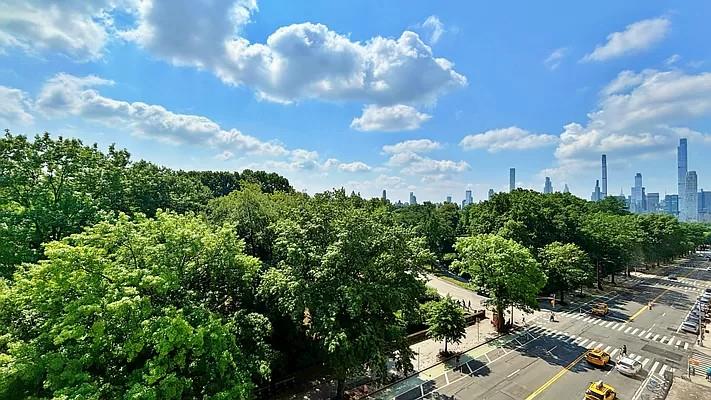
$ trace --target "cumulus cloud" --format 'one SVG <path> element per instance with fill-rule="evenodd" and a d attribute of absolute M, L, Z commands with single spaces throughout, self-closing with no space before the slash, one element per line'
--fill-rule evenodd
<path fill-rule="evenodd" d="M 338 165 L 338 169 L 345 172 L 363 172 L 370 171 L 371 167 L 364 163 L 360 161 L 357 161 L 349 163 L 342 163 Z"/>
<path fill-rule="evenodd" d="M 103 49 L 112 31 L 111 12 L 117 8 L 130 9 L 133 1 L 124 0 L 61 1 L 39 0 L 5 0 L 0 3 L 2 10 L 0 14 L 0 50 L 10 48 L 18 48 L 26 52 L 39 54 L 48 51 L 61 53 L 79 61 L 95 60 L 102 56 Z"/>
<path fill-rule="evenodd" d="M 606 87 L 596 109 L 589 114 L 589 119 L 586 124 L 572 123 L 566 125 L 555 153 L 559 160 L 579 160 L 598 156 L 603 152 L 621 155 L 644 157 L 674 148 L 677 138 L 691 131 L 686 125 L 698 119 L 706 118 L 711 112 L 711 73 L 688 75 L 678 71 L 660 71 L 646 70 L 639 73 L 624 71 Z M 697 134 L 696 138 L 705 140 L 707 135 Z"/>
<path fill-rule="evenodd" d="M 489 152 L 493 153 L 504 150 L 524 150 L 542 147 L 554 144 L 558 141 L 558 137 L 550 134 L 536 134 L 520 128 L 514 126 L 506 128 L 490 130 L 482 133 L 474 134 L 465 136 L 459 144 L 464 150 L 485 149 Z"/>
<path fill-rule="evenodd" d="M 159 105 L 153 105 L 140 102 L 128 102 L 103 96 L 96 90 L 96 86 L 112 84 L 112 82 L 95 76 L 78 77 L 68 74 L 60 73 L 48 80 L 42 88 L 35 102 L 36 109 L 49 116 L 75 116 L 90 120 L 109 126 L 120 126 L 128 128 L 135 135 L 153 138 L 170 143 L 185 143 L 224 147 L 248 153 L 277 156 L 289 153 L 282 145 L 274 142 L 265 142 L 234 129 L 225 129 L 215 122 L 203 116 L 174 113 Z"/>
<path fill-rule="evenodd" d="M 357 100 L 381 105 L 429 103 L 448 90 L 466 85 L 467 79 L 455 71 L 452 63 L 444 58 L 437 58 L 416 33 L 405 31 L 398 39 L 375 37 L 363 42 L 353 41 L 349 38 L 333 31 L 323 24 L 303 23 L 281 27 L 269 36 L 265 43 L 251 43 L 239 33 L 257 7 L 254 1 L 239 0 L 211 2 L 209 6 L 196 10 L 190 1 L 168 2 L 153 0 L 145 0 L 139 9 L 137 27 L 123 35 L 158 57 L 180 65 L 191 65 L 211 71 L 228 84 L 247 85 L 254 89 L 261 98 L 286 103 L 302 99 L 316 98 L 328 100 Z"/>
<path fill-rule="evenodd" d="M 235 154 L 230 151 L 226 150 L 214 156 L 215 159 L 222 161 L 226 161 L 233 158 Z"/>
<path fill-rule="evenodd" d="M 544 60 L 544 65 L 551 70 L 557 69 L 561 63 L 567 52 L 567 48 L 563 47 L 555 50 Z"/>
<path fill-rule="evenodd" d="M 410 175 L 427 175 L 445 173 L 463 172 L 471 169 L 470 165 L 465 161 L 441 160 L 434 159 L 412 152 L 402 152 L 391 155 L 387 163 L 391 166 L 400 168 L 403 173 Z"/>
<path fill-rule="evenodd" d="M 664 17 L 649 19 L 636 22 L 627 26 L 625 30 L 621 32 L 615 32 L 608 35 L 606 44 L 596 46 L 595 50 L 584 57 L 581 61 L 604 61 L 631 53 L 645 50 L 663 39 L 667 34 L 671 26 L 670 20 Z"/>
<path fill-rule="evenodd" d="M 668 57 L 665 61 L 665 65 L 670 66 L 678 62 L 681 58 L 682 57 L 678 54 L 673 54 L 672 56 Z"/>
<path fill-rule="evenodd" d="M 382 147 L 383 152 L 387 154 L 405 153 L 409 152 L 414 153 L 427 153 L 442 148 L 442 144 L 438 142 L 428 139 L 418 139 L 414 140 L 409 140 L 397 143 L 393 145 L 386 145 Z"/>
<path fill-rule="evenodd" d="M 0 121 L 3 121 L 7 123 L 19 123 L 25 125 L 32 123 L 34 119 L 30 112 L 31 106 L 31 100 L 27 97 L 26 93 L 20 90 L 3 86 L 0 85 Z"/>
<path fill-rule="evenodd" d="M 406 105 L 398 104 L 399 105 L 379 107 L 375 105 L 369 105 L 364 108 L 362 116 L 354 119 L 351 123 L 351 128 L 361 131 L 406 131 L 418 129 L 422 124 L 432 117 L 427 114 L 418 112 L 415 108 Z"/>
<path fill-rule="evenodd" d="M 429 32 L 429 37 L 428 42 L 432 45 L 436 44 L 445 32 L 444 25 L 436 15 L 430 15 L 420 26 Z"/>

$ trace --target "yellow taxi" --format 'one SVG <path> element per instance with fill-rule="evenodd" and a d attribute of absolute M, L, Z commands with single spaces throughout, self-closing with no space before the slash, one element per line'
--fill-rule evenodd
<path fill-rule="evenodd" d="M 617 398 L 615 389 L 611 386 L 602 382 L 601 380 L 596 382 L 591 382 L 587 390 L 586 389 L 584 400 L 613 400 Z"/>
<path fill-rule="evenodd" d="M 610 355 L 600 349 L 592 349 L 588 350 L 585 356 L 587 362 L 591 364 L 596 366 L 603 367 L 610 361 Z"/>
<path fill-rule="evenodd" d="M 606 315 L 609 311 L 608 306 L 606 303 L 597 303 L 593 305 L 591 310 L 591 314 L 595 315 L 602 316 Z"/>

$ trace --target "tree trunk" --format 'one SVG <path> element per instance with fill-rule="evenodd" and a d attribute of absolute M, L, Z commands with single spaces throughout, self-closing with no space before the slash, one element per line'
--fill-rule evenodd
<path fill-rule="evenodd" d="M 498 332 L 503 332 L 505 324 L 504 323 L 504 310 L 502 307 L 498 306 L 496 311 L 497 313 L 497 324 L 496 328 Z"/>
<path fill-rule="evenodd" d="M 616 272 L 612 271 L 611 278 L 611 283 L 614 284 L 615 284 L 615 273 Z"/>
<path fill-rule="evenodd" d="M 601 281 L 601 278 L 600 263 L 598 259 L 596 262 L 596 274 L 597 286 L 598 290 L 602 290 L 603 289 Z"/>
<path fill-rule="evenodd" d="M 560 293 L 560 299 L 559 301 L 561 305 L 563 304 L 564 300 L 564 290 L 561 290 Z"/>
<path fill-rule="evenodd" d="M 445 337 L 444 344 L 444 353 L 446 354 L 447 352 L 447 348 L 448 342 L 446 338 Z"/>
<path fill-rule="evenodd" d="M 345 384 L 345 378 L 338 378 L 337 381 L 336 399 L 338 400 L 342 400 L 344 398 Z"/>

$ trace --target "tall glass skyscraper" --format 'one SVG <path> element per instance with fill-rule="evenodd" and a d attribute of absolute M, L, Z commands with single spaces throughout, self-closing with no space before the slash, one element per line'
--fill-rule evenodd
<path fill-rule="evenodd" d="M 696 171 L 688 171 L 686 176 L 685 185 L 684 208 L 684 221 L 698 221 L 698 199 L 697 186 L 698 184 Z"/>
<path fill-rule="evenodd" d="M 516 186 L 515 181 L 515 168 L 510 168 L 510 191 L 511 191 L 515 190 Z"/>
<path fill-rule="evenodd" d="M 687 219 L 685 210 L 686 204 L 686 196 L 687 192 L 686 188 L 687 170 L 687 138 L 681 138 L 677 149 L 678 169 L 678 187 L 679 209 L 679 219 L 683 221 Z"/>
<path fill-rule="evenodd" d="M 553 193 L 553 189 L 552 184 L 550 177 L 545 177 L 544 192 L 544 194 L 548 194 Z"/>

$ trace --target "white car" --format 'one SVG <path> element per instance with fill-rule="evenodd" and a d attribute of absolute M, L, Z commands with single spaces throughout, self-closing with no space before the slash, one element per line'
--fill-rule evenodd
<path fill-rule="evenodd" d="M 616 369 L 621 373 L 625 375 L 631 375 L 629 376 L 635 375 L 642 370 L 642 365 L 640 362 L 628 357 L 624 357 L 618 361 L 616 365 Z"/>
<path fill-rule="evenodd" d="M 690 320 L 686 320 L 681 326 L 681 330 L 687 332 L 695 334 L 699 334 L 699 327 L 697 323 Z"/>

